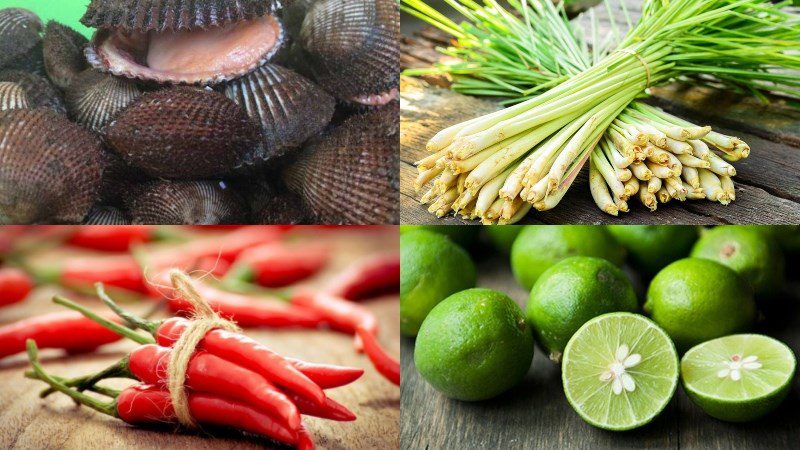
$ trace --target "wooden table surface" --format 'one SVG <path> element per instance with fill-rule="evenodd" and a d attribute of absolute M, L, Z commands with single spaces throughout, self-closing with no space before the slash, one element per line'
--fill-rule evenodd
<path fill-rule="evenodd" d="M 753 98 L 704 87 L 688 87 L 679 83 L 652 90 L 655 96 L 650 102 L 688 120 L 713 126 L 715 130 L 743 138 L 752 148 L 750 157 L 734 164 L 739 174 L 734 178 L 738 199 L 727 206 L 705 200 L 667 203 L 652 214 L 637 201 L 631 203 L 631 211 L 615 217 L 605 214 L 596 207 L 589 192 L 587 170 L 583 171 L 559 205 L 551 211 L 529 213 L 522 223 L 651 223 L 706 224 L 737 223 L 800 224 L 800 108 L 785 99 L 775 98 L 771 104 L 765 105 Z M 429 76 L 422 80 L 402 77 L 401 86 L 401 223 L 428 224 L 440 223 L 459 224 L 467 223 L 451 215 L 439 220 L 417 201 L 425 191 L 416 192 L 413 186 L 416 170 L 412 163 L 427 155 L 425 144 L 436 132 L 448 126 L 501 108 L 495 101 L 458 94 L 446 89 L 448 80 Z M 448 45 L 448 37 L 436 30 L 427 28 L 412 36 L 404 36 L 401 45 L 401 67 L 406 68 L 429 67 L 441 58 L 434 48 Z M 624 0 L 635 19 L 639 9 L 639 0 Z M 608 23 L 604 7 L 596 8 L 601 28 Z"/>
<path fill-rule="evenodd" d="M 77 408 L 63 395 L 55 394 L 45 400 L 38 399 L 37 393 L 45 386 L 42 382 L 23 378 L 23 372 L 29 367 L 23 354 L 0 361 L 0 449 L 132 449 L 136 448 L 183 449 L 238 449 L 273 448 L 272 444 L 262 438 L 246 437 L 234 432 L 210 435 L 174 431 L 171 427 L 156 429 L 136 428 L 85 407 Z M 359 418 L 353 422 L 337 422 L 314 418 L 303 418 L 320 449 L 391 449 L 399 447 L 399 389 L 377 373 L 365 356 L 354 353 L 351 337 L 325 330 L 284 330 L 246 329 L 247 335 L 268 345 L 280 354 L 314 362 L 338 364 L 365 368 L 365 373 L 356 383 L 328 391 L 331 397 L 351 409 Z M 128 341 L 108 345 L 91 354 L 67 356 L 56 350 L 42 350 L 43 366 L 48 372 L 63 376 L 77 376 L 96 371 L 117 361 L 137 345 Z M 358 257 L 397 246 L 397 232 L 339 233 L 333 243 L 338 250 L 329 268 L 307 285 L 319 284 Z M 362 303 L 379 317 L 381 329 L 380 338 L 392 354 L 399 355 L 399 303 L 396 296 L 388 296 Z M 64 309 L 51 303 L 50 299 L 57 289 L 45 285 L 19 305 L 0 310 L 0 325 L 29 316 Z M 82 303 L 98 311 L 106 311 L 101 302 L 92 298 L 81 298 Z M 126 307 L 141 313 L 151 305 L 126 303 Z M 119 380 L 118 388 L 130 384 L 129 380 Z M 327 239 L 317 233 L 316 240 Z"/>
<path fill-rule="evenodd" d="M 551 363 L 537 345 L 533 363 L 523 383 L 494 399 L 471 403 L 447 399 L 424 381 L 416 371 L 413 359 L 414 339 L 403 338 L 401 345 L 402 380 L 401 395 L 401 445 L 403 449 L 465 450 L 470 449 L 575 449 L 666 448 L 771 449 L 795 448 L 800 440 L 800 379 L 796 376 L 792 392 L 778 410 L 758 421 L 742 424 L 726 423 L 713 419 L 692 403 L 680 387 L 670 404 L 653 422 L 641 428 L 626 432 L 610 432 L 595 428 L 583 421 L 568 403 L 562 389 L 559 366 Z M 478 262 L 478 286 L 492 288 L 508 294 L 523 307 L 529 295 L 513 280 L 506 257 L 492 256 Z M 787 343 L 800 357 L 800 311 L 796 308 L 800 301 L 800 284 L 795 278 L 792 288 L 793 294 L 786 298 L 787 303 L 796 305 L 787 323 L 770 329 L 767 333 Z"/>

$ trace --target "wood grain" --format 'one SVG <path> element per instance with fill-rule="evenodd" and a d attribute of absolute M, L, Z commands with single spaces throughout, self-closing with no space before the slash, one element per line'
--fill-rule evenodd
<path fill-rule="evenodd" d="M 214 435 L 175 431 L 172 427 L 156 429 L 136 428 L 86 408 L 76 408 L 64 395 L 54 395 L 42 401 L 36 396 L 45 384 L 22 377 L 29 364 L 23 354 L 0 361 L 0 449 L 117 449 L 144 448 L 175 449 L 242 449 L 271 448 L 275 446 L 262 438 L 243 437 L 239 433 L 214 431 Z M 245 333 L 281 354 L 315 362 L 346 365 L 365 368 L 365 375 L 352 385 L 328 391 L 331 397 L 351 409 L 359 418 L 353 422 L 336 422 L 313 418 L 303 418 L 319 448 L 343 450 L 348 449 L 390 449 L 399 447 L 399 390 L 376 372 L 366 357 L 355 353 L 350 336 L 323 330 L 285 330 L 247 329 Z M 397 247 L 397 232 L 392 230 L 388 233 L 340 232 L 332 242 L 338 250 L 329 268 L 307 286 L 318 285 L 353 261 L 367 254 Z M 43 350 L 44 368 L 51 373 L 64 376 L 76 376 L 99 370 L 118 360 L 136 346 L 129 341 L 106 346 L 91 354 L 67 356 L 56 350 Z M 399 306 L 396 296 L 387 296 L 363 304 L 379 317 L 381 328 L 380 338 L 396 356 L 399 352 Z M 36 314 L 62 310 L 48 300 L 59 290 L 43 286 L 21 305 L 5 308 L 0 313 L 0 325 Z M 80 298 L 81 303 L 99 311 L 104 311 L 102 304 L 94 298 Z M 127 303 L 126 307 L 141 313 L 151 305 Z M 127 386 L 131 381 L 119 380 L 117 387 Z M 314 239 L 329 239 L 316 233 Z"/>
<path fill-rule="evenodd" d="M 420 449 L 455 450 L 501 448 L 526 449 L 618 449 L 623 448 L 664 449 L 704 448 L 769 449 L 794 448 L 800 439 L 800 380 L 795 378 L 793 391 L 778 410 L 761 420 L 745 424 L 725 423 L 709 417 L 689 400 L 681 388 L 663 413 L 647 426 L 627 432 L 607 432 L 588 425 L 572 410 L 563 393 L 559 367 L 550 362 L 537 345 L 531 369 L 520 385 L 492 400 L 472 403 L 447 399 L 432 388 L 417 373 L 413 363 L 414 339 L 403 338 L 401 345 L 402 379 L 401 396 L 401 448 L 406 449 Z M 523 308 L 529 295 L 514 281 L 506 258 L 496 255 L 482 258 L 478 261 L 479 285 L 508 293 Z M 786 314 L 787 323 L 766 330 L 760 329 L 788 344 L 796 354 L 800 354 L 800 314 L 796 306 L 800 301 L 800 283 L 795 279 L 785 303 L 796 307 Z"/>
<path fill-rule="evenodd" d="M 737 200 L 727 206 L 707 201 L 669 202 L 652 214 L 635 199 L 629 202 L 632 211 L 614 217 L 601 212 L 595 205 L 590 195 L 585 169 L 573 185 L 568 194 L 553 211 L 529 213 L 522 223 L 580 223 L 651 224 L 674 223 L 703 225 L 731 223 L 790 224 L 800 223 L 800 112 L 795 102 L 776 96 L 767 105 L 752 97 L 708 87 L 674 83 L 666 86 L 652 89 L 653 97 L 647 101 L 670 112 L 698 123 L 711 125 L 718 131 L 740 137 L 751 145 L 752 151 L 750 157 L 735 164 L 738 174 L 734 179 L 737 191 Z M 464 96 L 447 90 L 451 80 L 440 76 L 426 76 L 419 79 L 401 77 L 401 223 L 433 224 L 442 222 L 417 202 L 425 190 L 416 193 L 412 184 L 416 174 L 413 162 L 427 155 L 425 144 L 433 134 L 446 127 L 501 108 L 491 99 Z M 405 36 L 401 42 L 401 64 L 404 69 L 426 67 L 446 59 L 436 52 L 435 47 L 449 44 L 448 36 L 428 26 L 415 36 Z M 594 8 L 601 37 L 611 27 L 606 8 Z M 639 1 L 624 0 L 633 21 L 637 20 L 641 10 Z M 584 14 L 574 20 L 588 31 L 591 21 L 590 14 Z M 611 2 L 614 14 L 622 18 L 619 2 Z M 467 223 L 451 216 L 445 223 Z M 618 23 L 621 32 L 625 31 L 624 23 Z"/>

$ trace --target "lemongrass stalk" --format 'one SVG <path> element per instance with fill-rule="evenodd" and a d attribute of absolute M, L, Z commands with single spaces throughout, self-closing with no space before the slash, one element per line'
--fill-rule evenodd
<path fill-rule="evenodd" d="M 443 217 L 450 209 L 452 204 L 458 196 L 457 188 L 452 187 L 448 190 L 438 198 L 429 206 L 428 211 L 437 215 L 437 217 Z"/>
<path fill-rule="evenodd" d="M 632 177 L 631 179 L 627 181 L 624 185 L 626 194 L 629 198 L 638 193 L 640 189 L 640 183 L 636 177 Z"/>
<path fill-rule="evenodd" d="M 436 166 L 438 161 L 446 156 L 447 152 L 447 148 L 442 150 L 434 153 L 414 163 L 418 170 L 421 171 L 427 170 Z"/>
<path fill-rule="evenodd" d="M 700 140 L 689 140 L 688 142 L 692 148 L 692 154 L 696 157 L 704 160 L 708 160 L 711 152 L 709 148 L 704 141 Z"/>
<path fill-rule="evenodd" d="M 572 165 L 567 173 L 558 185 L 556 189 L 552 191 L 543 199 L 533 204 L 533 207 L 540 211 L 545 211 L 553 208 L 558 205 L 569 189 L 580 171 L 588 159 L 597 142 L 596 141 L 587 144 L 580 156 Z"/>
<path fill-rule="evenodd" d="M 427 204 L 434 200 L 438 195 L 434 190 L 435 189 L 431 188 L 420 198 L 420 202 L 423 204 Z"/>
<path fill-rule="evenodd" d="M 618 199 L 624 199 L 624 189 L 623 182 L 618 178 L 616 173 L 598 145 L 591 154 L 590 158 L 595 163 L 595 168 L 603 178 L 608 186 L 613 196 Z"/>
<path fill-rule="evenodd" d="M 591 110 L 579 118 L 573 121 L 543 143 L 537 151 L 540 155 L 531 165 L 523 179 L 523 184 L 529 188 L 529 194 L 531 191 L 531 187 L 538 184 L 550 170 L 553 164 L 567 142 L 581 127 L 584 122 L 591 116 Z M 544 191 L 542 191 L 542 198 L 544 195 Z"/>
<path fill-rule="evenodd" d="M 414 182 L 414 187 L 416 191 L 418 191 L 442 172 L 444 168 L 438 167 L 434 167 L 427 170 L 420 172 Z"/>
<path fill-rule="evenodd" d="M 636 145 L 632 142 L 624 137 L 625 136 L 615 130 L 608 130 L 607 134 L 610 138 L 613 145 L 622 156 L 627 159 L 632 159 L 636 158 L 636 155 L 641 152 L 640 146 Z"/>
<path fill-rule="evenodd" d="M 647 160 L 657 163 L 662 165 L 669 166 L 671 161 L 669 153 L 665 151 L 660 149 L 654 148 L 651 155 L 647 156 Z"/>
<path fill-rule="evenodd" d="M 707 169 L 698 169 L 698 173 L 700 181 L 700 186 L 707 198 L 712 201 L 719 201 L 720 196 L 724 195 L 720 180 L 714 173 Z"/>
<path fill-rule="evenodd" d="M 656 194 L 657 199 L 660 203 L 665 204 L 669 202 L 672 198 L 672 197 L 669 193 L 665 185 L 663 185 Z"/>
<path fill-rule="evenodd" d="M 687 191 L 686 198 L 692 200 L 701 200 L 706 198 L 706 196 L 702 189 L 692 188 L 689 184 L 684 183 L 684 187 Z"/>
<path fill-rule="evenodd" d="M 433 188 L 435 193 L 440 195 L 443 194 L 457 183 L 458 175 L 448 170 L 444 170 L 434 182 L 434 186 Z"/>
<path fill-rule="evenodd" d="M 634 153 L 632 153 L 628 156 L 624 156 L 617 148 L 614 144 L 609 141 L 607 137 L 600 141 L 601 148 L 609 160 L 617 169 L 625 169 L 635 160 Z"/>
<path fill-rule="evenodd" d="M 525 175 L 535 160 L 539 158 L 542 154 L 536 151 L 532 151 L 521 163 L 516 166 L 504 183 L 499 192 L 499 196 L 507 200 L 511 200 L 520 195 L 521 192 L 524 186 L 523 182 Z"/>
<path fill-rule="evenodd" d="M 736 169 L 713 152 L 709 154 L 709 161 L 710 165 L 709 170 L 719 175 L 724 176 L 736 176 Z"/>
<path fill-rule="evenodd" d="M 612 129 L 623 136 L 627 140 L 634 144 L 639 146 L 647 144 L 647 138 L 646 134 L 642 133 L 634 127 L 623 123 L 618 120 L 616 120 L 611 124 L 610 129 Z"/>
<path fill-rule="evenodd" d="M 644 163 L 637 161 L 632 163 L 629 167 L 635 178 L 642 181 L 649 181 L 653 176 L 653 174 Z"/>
<path fill-rule="evenodd" d="M 700 182 L 698 172 L 696 168 L 684 165 L 682 172 L 682 177 L 692 188 L 696 189 L 700 187 Z"/>
<path fill-rule="evenodd" d="M 648 140 L 655 145 L 662 148 L 666 146 L 667 135 L 661 131 L 650 125 L 646 123 L 641 122 L 632 123 L 632 125 L 648 136 Z"/>
<path fill-rule="evenodd" d="M 639 191 L 639 196 L 640 202 L 652 212 L 657 211 L 657 204 L 656 197 L 650 192 L 648 190 L 646 186 L 642 185 Z"/>
<path fill-rule="evenodd" d="M 460 195 L 465 189 L 464 185 L 466 178 L 466 174 L 463 174 L 463 173 L 458 176 L 456 185 L 457 187 L 457 191 Z"/>
<path fill-rule="evenodd" d="M 643 126 L 651 127 L 662 133 L 668 138 L 680 141 L 686 141 L 689 137 L 689 132 L 681 127 L 672 125 L 667 125 L 655 120 L 653 120 L 648 117 L 633 110 L 625 112 L 622 116 L 631 121 L 637 121 Z M 665 140 L 663 145 L 659 145 L 663 147 L 667 144 Z"/>
<path fill-rule="evenodd" d="M 671 168 L 651 162 L 652 161 L 645 161 L 645 164 L 650 171 L 651 171 L 653 175 L 659 178 L 666 179 L 674 176 L 673 170 Z"/>
<path fill-rule="evenodd" d="M 456 136 L 462 129 L 486 119 L 487 116 L 483 116 L 472 119 L 453 125 L 442 130 L 437 133 L 427 142 L 426 147 L 427 151 L 438 153 L 452 144 Z M 499 113 L 505 110 L 500 110 L 496 113 Z"/>
<path fill-rule="evenodd" d="M 709 161 L 698 158 L 691 155 L 685 154 L 680 154 L 676 156 L 676 157 L 684 167 L 701 168 L 709 168 L 711 165 Z"/>
<path fill-rule="evenodd" d="M 655 177 L 653 177 L 648 181 L 647 186 L 647 191 L 653 194 L 657 193 L 661 188 L 662 186 L 662 182 L 661 178 Z"/>
<path fill-rule="evenodd" d="M 487 210 L 483 218 L 486 220 L 495 221 L 500 218 L 502 211 L 504 200 L 499 198 L 497 198 Z"/>
<path fill-rule="evenodd" d="M 668 190 L 672 189 L 676 193 L 672 196 L 681 201 L 685 201 L 688 190 L 684 188 L 682 181 L 677 177 L 672 177 L 663 181 L 667 184 Z"/>
<path fill-rule="evenodd" d="M 521 206 L 517 211 L 510 219 L 506 220 L 501 218 L 498 222 L 499 225 L 509 225 L 517 223 L 523 219 L 532 208 L 531 204 L 523 202 Z"/>
<path fill-rule="evenodd" d="M 684 142 L 668 138 L 666 144 L 665 148 L 674 154 L 679 155 L 685 154 L 687 155 L 691 155 L 693 151 L 692 146 L 686 142 Z"/>
<path fill-rule="evenodd" d="M 522 205 L 526 203 L 521 197 L 516 197 L 512 200 L 504 199 L 503 207 L 499 221 L 507 221 L 512 219 L 512 218 L 522 206 Z"/>
<path fill-rule="evenodd" d="M 503 185 L 506 179 L 511 173 L 514 167 L 511 167 L 482 186 L 478 193 L 475 211 L 479 217 L 485 217 L 486 212 L 497 199 L 499 195 L 499 191 Z"/>
<path fill-rule="evenodd" d="M 723 176 L 719 176 L 721 186 L 726 195 L 731 201 L 735 201 L 736 197 L 735 187 L 732 178 L 729 176 L 721 175 Z"/>
<path fill-rule="evenodd" d="M 617 206 L 609 193 L 608 186 L 605 180 L 598 169 L 595 163 L 596 158 L 592 157 L 590 160 L 589 181 L 590 192 L 597 206 L 604 212 L 613 216 L 617 216 L 619 211 Z"/>

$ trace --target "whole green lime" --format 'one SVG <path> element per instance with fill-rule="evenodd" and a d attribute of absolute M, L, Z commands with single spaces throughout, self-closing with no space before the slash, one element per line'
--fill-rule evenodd
<path fill-rule="evenodd" d="M 424 230 L 445 235 L 464 248 L 467 249 L 474 245 L 477 240 L 480 233 L 480 227 L 476 226 L 442 225 L 400 225 L 400 231 L 401 235 L 411 231 Z"/>
<path fill-rule="evenodd" d="M 454 294 L 435 307 L 424 321 L 417 338 L 414 356 L 415 364 L 421 376 L 437 390 L 451 398 L 468 401 L 477 401 L 494 397 L 518 384 L 527 372 L 532 360 L 534 348 L 532 335 L 519 306 L 505 294 L 488 289 L 474 288 Z"/>
<path fill-rule="evenodd" d="M 646 275 L 651 276 L 673 261 L 689 256 L 693 243 L 697 240 L 698 231 L 696 226 L 685 226 L 675 225 L 671 226 L 657 225 L 609 225 L 608 230 L 621 245 L 627 249 L 630 261 L 636 270 Z"/>
<path fill-rule="evenodd" d="M 402 233 L 400 240 L 401 265 L 400 288 L 400 308 L 401 332 L 408 336 L 415 336 L 425 318 L 434 306 L 453 293 L 476 286 L 476 270 L 474 264 L 465 250 L 443 235 L 425 230 Z"/>
<path fill-rule="evenodd" d="M 729 267 L 750 283 L 753 288 L 756 297 L 770 297 L 781 291 L 784 283 L 784 257 L 776 241 L 768 235 L 761 232 L 757 228 L 746 226 L 720 226 L 706 232 L 695 245 L 691 253 L 692 257 L 711 259 Z"/>
<path fill-rule="evenodd" d="M 594 257 L 577 256 L 562 260 L 545 271 L 537 280 L 532 289 L 527 307 L 526 318 L 540 344 L 554 362 L 560 362 L 565 347 L 572 336 L 584 323 L 599 315 L 612 312 L 635 312 L 639 306 L 631 283 L 621 270 L 606 260 Z"/>
<path fill-rule="evenodd" d="M 624 258 L 624 249 L 613 238 L 604 227 L 579 225 L 561 226 L 531 225 L 525 227 L 514 242 L 511 252 L 511 264 L 513 272 L 518 282 L 526 289 L 530 289 L 542 273 L 556 263 L 570 256 L 593 256 L 603 258 L 617 265 L 622 265 Z"/>
<path fill-rule="evenodd" d="M 505 254 L 509 254 L 511 250 L 514 241 L 523 229 L 523 226 L 513 225 L 496 225 L 483 227 L 489 239 L 497 250 L 498 250 Z"/>
<path fill-rule="evenodd" d="M 756 313 L 756 307 L 750 285 L 728 267 L 711 260 L 696 258 L 686 258 L 672 263 L 657 274 L 650 284 L 644 309 L 647 314 L 671 336 L 679 350 L 684 351 L 697 344 L 719 337 L 748 330 L 753 324 Z"/>

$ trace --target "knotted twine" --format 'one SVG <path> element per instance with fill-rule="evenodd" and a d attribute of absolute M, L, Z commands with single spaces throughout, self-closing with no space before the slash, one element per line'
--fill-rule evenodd
<path fill-rule="evenodd" d="M 241 331 L 235 324 L 220 317 L 200 295 L 194 285 L 194 281 L 183 271 L 177 269 L 173 269 L 169 272 L 170 280 L 176 293 L 184 300 L 191 304 L 194 312 L 188 325 L 184 330 L 178 340 L 174 343 L 168 366 L 168 389 L 175 413 L 178 420 L 181 424 L 189 428 L 199 428 L 191 414 L 188 402 L 188 397 L 185 386 L 189 361 L 194 354 L 197 346 L 209 331 L 218 328 L 235 332 Z"/>

